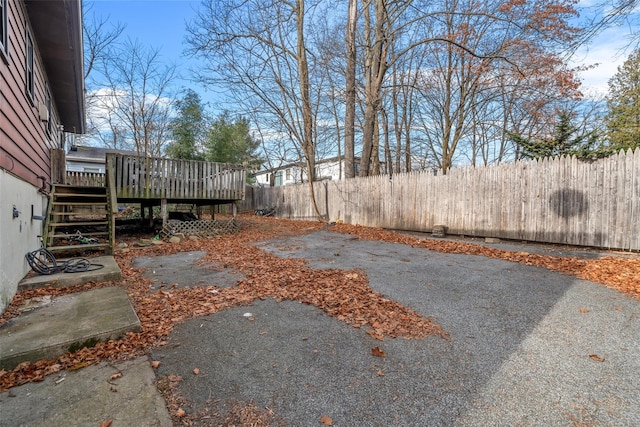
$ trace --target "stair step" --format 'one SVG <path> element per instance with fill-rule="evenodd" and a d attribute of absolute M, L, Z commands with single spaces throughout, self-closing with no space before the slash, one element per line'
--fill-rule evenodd
<path fill-rule="evenodd" d="M 96 244 L 83 244 L 63 246 L 56 246 L 46 247 L 51 252 L 71 250 L 78 250 L 97 249 L 110 247 L 108 243 L 98 243 Z"/>
<path fill-rule="evenodd" d="M 101 212 L 99 211 L 95 211 L 91 212 L 52 212 L 51 215 L 56 216 L 77 216 L 82 215 L 80 216 L 93 215 L 106 215 L 106 211 Z"/>
<path fill-rule="evenodd" d="M 99 236 L 106 236 L 109 234 L 106 230 L 105 232 L 96 232 L 82 233 L 82 237 Z M 73 233 L 69 234 L 54 234 L 49 237 L 56 238 L 73 238 L 77 236 Z"/>
<path fill-rule="evenodd" d="M 106 187 L 102 186 L 83 186 L 79 185 L 61 184 L 54 184 L 54 188 L 57 189 L 62 189 L 63 191 L 68 190 L 75 190 L 82 191 L 87 190 L 92 191 L 90 190 L 106 191 Z"/>
<path fill-rule="evenodd" d="M 106 199 L 106 194 L 94 194 L 88 193 L 90 194 L 74 193 L 55 193 L 54 195 L 55 199 L 64 198 L 99 198 Z"/>
<path fill-rule="evenodd" d="M 53 202 L 52 204 L 55 206 L 103 206 L 102 202 L 97 201 L 93 201 L 95 202 Z M 108 205 L 105 201 L 104 206 Z"/>
<path fill-rule="evenodd" d="M 88 225 L 86 226 L 95 225 L 108 225 L 108 221 L 83 221 L 81 222 L 61 222 L 63 223 L 57 222 L 52 223 L 48 224 L 51 226 L 58 227 L 64 227 L 81 226 Z"/>

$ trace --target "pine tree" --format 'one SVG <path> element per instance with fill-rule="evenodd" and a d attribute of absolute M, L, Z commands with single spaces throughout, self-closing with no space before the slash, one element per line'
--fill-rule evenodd
<path fill-rule="evenodd" d="M 582 159 L 591 159 L 608 155 L 607 151 L 600 147 L 600 142 L 595 132 L 584 132 L 572 124 L 572 119 L 571 112 L 565 112 L 560 113 L 557 124 L 555 125 L 553 137 L 534 140 L 529 140 L 518 135 L 513 134 L 509 134 L 510 140 L 520 147 L 521 155 L 522 158 L 537 159 L 548 157 L 554 157 L 568 155 L 574 155 Z"/>
<path fill-rule="evenodd" d="M 622 66 L 618 67 L 618 71 L 609 81 L 609 93 L 607 104 L 609 111 L 605 119 L 607 126 L 609 143 L 612 149 L 616 150 L 640 147 L 640 48 L 629 56 Z"/>
<path fill-rule="evenodd" d="M 259 146 L 259 142 L 252 137 L 248 120 L 242 117 L 233 120 L 228 112 L 224 112 L 218 118 L 214 120 L 207 133 L 206 148 L 206 160 L 210 161 L 227 163 L 242 164 L 249 169 L 257 169 L 264 161 L 257 155 L 257 150 Z"/>
<path fill-rule="evenodd" d="M 173 141 L 167 148 L 166 153 L 168 157 L 177 159 L 194 160 L 203 160 L 203 155 L 201 152 L 207 125 L 207 121 L 203 104 L 199 95 L 194 91 L 189 88 L 184 97 L 178 103 L 178 115 L 172 122 L 170 128 Z"/>

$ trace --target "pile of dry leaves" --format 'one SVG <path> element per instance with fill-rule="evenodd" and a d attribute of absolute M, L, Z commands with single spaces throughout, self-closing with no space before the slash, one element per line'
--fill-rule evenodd
<path fill-rule="evenodd" d="M 167 336 L 175 325 L 187 319 L 215 313 L 230 307 L 249 304 L 256 299 L 294 300 L 313 305 L 353 327 L 364 327 L 372 337 L 382 340 L 387 337 L 421 338 L 431 334 L 447 338 L 446 332 L 434 322 L 372 290 L 364 273 L 357 270 L 319 270 L 308 267 L 304 260 L 278 257 L 260 250 L 252 243 L 276 237 L 294 236 L 320 230 L 323 225 L 315 222 L 289 221 L 249 216 L 242 219 L 242 231 L 237 234 L 210 239 L 187 240 L 179 244 L 154 246 L 118 253 L 116 258 L 123 272 L 122 286 L 127 290 L 141 322 L 141 332 L 127 334 L 123 339 L 99 343 L 94 347 L 67 354 L 55 360 L 43 360 L 33 363 L 25 362 L 11 371 L 0 371 L 0 391 L 25 382 L 42 380 L 45 376 L 64 369 L 73 370 L 107 359 L 124 359 L 145 353 L 157 346 L 163 345 Z M 460 242 L 421 239 L 380 229 L 338 224 L 328 229 L 362 238 L 394 242 L 447 253 L 479 255 L 543 267 L 607 285 L 635 297 L 640 297 L 640 285 L 636 279 L 640 268 L 640 260 L 608 257 L 599 259 L 587 260 L 506 251 Z M 151 293 L 151 280 L 142 277 L 142 272 L 131 267 L 134 257 L 198 250 L 208 253 L 200 262 L 207 264 L 214 262 L 235 270 L 246 277 L 234 287 L 220 289 L 212 283 L 208 286 L 171 287 Z M 44 295 L 53 296 L 113 285 L 109 283 L 93 283 L 73 288 L 50 288 L 19 292 L 10 306 L 0 318 L 0 325 L 19 313 L 19 306 L 31 298 Z"/>

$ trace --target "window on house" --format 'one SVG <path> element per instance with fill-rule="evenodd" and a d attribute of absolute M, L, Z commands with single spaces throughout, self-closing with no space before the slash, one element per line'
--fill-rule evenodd
<path fill-rule="evenodd" d="M 34 94 L 34 48 L 32 37 L 29 30 L 27 28 L 25 40 L 26 38 L 26 92 L 32 103 L 35 99 Z"/>
<path fill-rule="evenodd" d="M 6 63 L 8 63 L 9 49 L 8 50 L 9 34 L 9 25 L 8 18 L 9 14 L 8 7 L 8 0 L 0 0 L 0 55 Z"/>
<path fill-rule="evenodd" d="M 291 180 L 291 169 L 289 168 L 285 170 L 286 174 L 285 172 L 286 179 L 287 181 Z"/>

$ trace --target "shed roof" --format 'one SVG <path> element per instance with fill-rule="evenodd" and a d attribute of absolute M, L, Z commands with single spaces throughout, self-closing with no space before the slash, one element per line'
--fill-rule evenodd
<path fill-rule="evenodd" d="M 93 163 L 105 163 L 106 155 L 108 153 L 116 153 L 137 156 L 137 152 L 133 151 L 123 150 L 101 147 L 83 146 L 77 145 L 79 146 L 73 146 L 67 151 L 66 156 L 67 161 L 75 161 Z"/>

